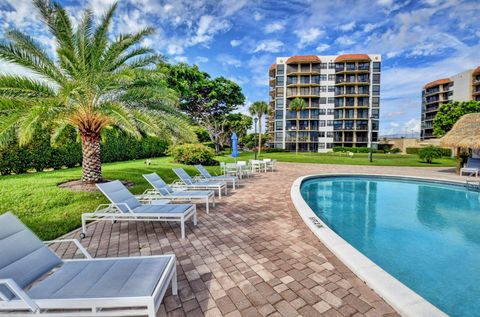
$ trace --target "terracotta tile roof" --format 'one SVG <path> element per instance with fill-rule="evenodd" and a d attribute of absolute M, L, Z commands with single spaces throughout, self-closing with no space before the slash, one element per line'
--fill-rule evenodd
<path fill-rule="evenodd" d="M 473 75 L 475 75 L 480 74 L 480 66 L 478 66 L 475 70 L 474 68 Z"/>
<path fill-rule="evenodd" d="M 371 60 L 368 54 L 342 54 L 344 55 L 339 55 L 335 60 L 335 62 L 352 61 L 361 61 L 366 60 L 364 61 L 369 61 Z"/>
<path fill-rule="evenodd" d="M 269 70 L 274 70 L 276 68 L 276 64 L 271 64 L 269 68 Z"/>
<path fill-rule="evenodd" d="M 451 82 L 450 78 L 442 78 L 428 83 L 424 85 L 424 89 L 428 89 L 436 86 L 446 84 Z"/>
<path fill-rule="evenodd" d="M 320 62 L 320 58 L 317 56 L 312 55 L 309 55 L 305 56 L 293 56 L 287 59 L 286 63 L 288 64 L 293 63 L 305 63 L 316 62 Z"/>

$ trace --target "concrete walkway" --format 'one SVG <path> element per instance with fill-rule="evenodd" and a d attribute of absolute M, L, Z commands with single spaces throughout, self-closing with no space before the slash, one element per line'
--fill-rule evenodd
<path fill-rule="evenodd" d="M 328 250 L 309 230 L 299 217 L 290 200 L 290 186 L 296 178 L 307 174 L 328 172 L 377 173 L 419 176 L 447 179 L 463 179 L 453 174 L 452 169 L 440 168 L 377 167 L 359 166 L 280 163 L 275 173 L 265 173 L 243 181 L 244 185 L 224 198 L 207 215 L 202 207 L 198 209 L 199 217 L 198 227 L 188 224 L 186 240 L 181 241 L 179 224 L 139 223 L 120 222 L 113 224 L 105 222 L 89 224 L 88 237 L 81 242 L 96 257 L 108 257 L 175 253 L 178 261 L 177 266 L 179 285 L 179 296 L 173 296 L 167 293 L 158 316 L 351 316 L 397 316 L 393 309 L 359 279 Z M 67 258 L 75 256 L 74 246 L 59 246 L 57 252 Z M 78 231 L 68 235 L 78 237 Z"/>

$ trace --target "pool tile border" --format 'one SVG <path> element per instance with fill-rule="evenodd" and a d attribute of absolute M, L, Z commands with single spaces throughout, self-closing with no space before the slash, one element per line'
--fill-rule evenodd
<path fill-rule="evenodd" d="M 313 174 L 300 177 L 295 180 L 291 188 L 291 199 L 297 211 L 305 223 L 327 248 L 333 253 L 351 270 L 403 316 L 449 316 L 385 271 L 351 245 L 332 230 L 318 217 L 314 213 L 302 197 L 300 192 L 301 184 L 306 180 L 313 178 L 344 176 L 355 176 L 395 178 L 400 178 L 406 180 L 431 181 L 446 184 L 465 185 L 457 181 L 436 179 L 423 177 L 410 177 L 402 175 L 372 174 L 360 173 L 326 173 L 322 174 Z M 315 218 L 316 224 L 311 220 Z"/>

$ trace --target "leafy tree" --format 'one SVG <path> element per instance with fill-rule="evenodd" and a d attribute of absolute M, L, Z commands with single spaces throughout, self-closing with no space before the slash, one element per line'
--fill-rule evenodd
<path fill-rule="evenodd" d="M 433 122 L 433 127 L 435 136 L 440 137 L 444 136 L 453 126 L 460 117 L 466 114 L 471 113 L 476 113 L 480 112 L 480 101 L 475 101 L 466 101 L 460 102 L 456 101 L 452 103 L 444 104 L 440 106 L 436 115 Z"/>
<path fill-rule="evenodd" d="M 263 115 L 266 115 L 268 111 L 268 106 L 266 102 L 262 101 L 256 101 L 249 107 L 249 111 L 252 116 L 256 116 L 258 119 L 258 136 L 259 140 L 258 145 L 259 143 L 258 150 L 258 155 L 259 157 L 261 152 L 262 136 L 262 129 L 261 131 L 262 123 L 262 119 Z"/>
<path fill-rule="evenodd" d="M 305 100 L 301 98 L 296 98 L 291 101 L 291 102 L 289 106 L 289 110 L 292 111 L 296 111 L 296 154 L 298 154 L 298 145 L 299 127 L 300 111 L 305 109 L 307 105 L 306 104 Z"/>
<path fill-rule="evenodd" d="M 215 146 L 217 154 L 220 149 L 220 142 L 222 134 L 225 133 L 225 127 L 227 123 L 226 115 L 231 113 L 244 103 L 245 98 L 240 87 L 232 81 L 222 77 L 212 79 L 207 73 L 200 71 L 196 65 L 192 66 L 182 63 L 175 65 L 171 65 L 164 63 L 160 63 L 157 67 L 167 74 L 167 82 L 170 87 L 179 93 L 180 99 L 180 109 L 190 116 L 195 123 L 205 128 Z"/>
<path fill-rule="evenodd" d="M 250 129 L 252 125 L 252 117 L 239 113 L 231 113 L 226 116 L 226 121 L 225 125 L 224 130 L 220 138 L 220 143 L 222 147 L 227 144 L 231 144 L 231 136 L 234 131 L 239 139 L 243 137 L 247 134 L 248 129 Z"/>
<path fill-rule="evenodd" d="M 428 164 L 432 164 L 434 159 L 441 158 L 443 153 L 442 149 L 439 147 L 431 145 L 430 145 L 420 149 L 418 152 L 419 158 L 423 160 Z"/>
<path fill-rule="evenodd" d="M 138 138 L 144 135 L 173 135 L 179 138 L 191 139 L 195 138 L 182 115 L 175 107 L 177 99 L 175 92 L 165 86 L 164 74 L 144 67 L 158 62 L 159 58 L 150 48 L 141 46 L 140 42 L 154 31 L 149 27 L 135 33 L 119 35 L 112 41 L 109 32 L 113 15 L 117 7 L 116 3 L 101 17 L 97 25 L 92 10 L 85 10 L 77 26 L 74 27 L 69 14 L 60 4 L 44 0 L 35 0 L 34 3 L 42 19 L 56 43 L 56 57 L 49 56 L 33 38 L 17 30 L 8 30 L 5 35 L 6 41 L 0 44 L 0 60 L 19 65 L 31 71 L 36 77 L 21 75 L 0 75 L 0 142 L 5 143 L 14 136 L 18 139 L 20 144 L 27 144 L 39 129 L 48 127 L 51 132 L 53 142 L 67 128 L 73 126 L 80 136 L 82 145 L 82 181 L 87 182 L 97 182 L 102 180 L 100 152 L 100 142 L 101 132 L 104 128 L 112 126 L 117 127 Z"/>

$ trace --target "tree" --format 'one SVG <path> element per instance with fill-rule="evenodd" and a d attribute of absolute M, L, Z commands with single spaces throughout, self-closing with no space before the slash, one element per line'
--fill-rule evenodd
<path fill-rule="evenodd" d="M 440 106 L 436 115 L 433 122 L 433 127 L 435 136 L 440 137 L 444 136 L 453 126 L 460 117 L 466 114 L 471 113 L 476 113 L 480 112 L 480 101 L 475 101 L 466 101 L 460 102 L 456 101 L 452 103 L 444 104 Z"/>
<path fill-rule="evenodd" d="M 305 100 L 300 98 L 296 98 L 291 101 L 291 102 L 289 106 L 289 110 L 292 111 L 296 111 L 296 154 L 298 154 L 298 145 L 299 127 L 300 111 L 305 109 L 307 105 L 306 104 Z"/>
<path fill-rule="evenodd" d="M 220 137 L 220 144 L 223 148 L 226 144 L 231 144 L 231 136 L 234 131 L 239 139 L 245 136 L 252 125 L 252 117 L 239 113 L 231 113 L 226 116 L 226 121 L 224 131 Z"/>
<path fill-rule="evenodd" d="M 419 158 L 423 160 L 428 164 L 432 164 L 434 159 L 441 158 L 443 153 L 441 148 L 436 146 L 430 145 L 420 149 L 418 152 Z"/>
<path fill-rule="evenodd" d="M 259 143 L 258 150 L 258 155 L 259 157 L 261 152 L 262 136 L 262 119 L 263 115 L 266 115 L 268 111 L 268 106 L 266 102 L 262 101 L 256 101 L 249 107 L 249 111 L 252 116 L 256 116 L 258 119 L 258 136 L 259 140 L 258 145 Z"/>
<path fill-rule="evenodd" d="M 25 144 L 30 141 L 38 129 L 48 127 L 54 142 L 66 127 L 73 126 L 80 136 L 82 145 L 82 182 L 97 182 L 102 180 L 100 153 L 100 137 L 102 129 L 112 126 L 117 127 L 138 138 L 144 135 L 174 135 L 178 138 L 194 138 L 184 118 L 175 107 L 177 99 L 175 92 L 165 86 L 164 75 L 145 67 L 158 62 L 160 57 L 149 48 L 140 45 L 141 41 L 154 31 L 149 27 L 134 33 L 120 35 L 111 41 L 109 30 L 117 4 L 115 4 L 102 16 L 97 25 L 92 10 L 85 10 L 75 29 L 69 14 L 60 4 L 44 0 L 35 0 L 34 3 L 56 44 L 56 57 L 52 57 L 31 37 L 17 30 L 6 31 L 5 37 L 7 41 L 0 43 L 0 60 L 19 65 L 29 70 L 34 76 L 16 75 L 0 75 L 0 142 L 4 143 L 13 137 L 18 138 L 20 144 Z"/>
<path fill-rule="evenodd" d="M 179 93 L 180 101 L 180 109 L 190 116 L 196 124 L 203 126 L 207 131 L 212 142 L 214 143 L 217 154 L 220 149 L 220 139 L 222 134 L 225 133 L 225 127 L 227 123 L 227 115 L 235 110 L 245 102 L 245 98 L 240 87 L 232 81 L 222 77 L 212 79 L 207 73 L 200 71 L 196 65 L 192 66 L 182 63 L 175 65 L 160 63 L 157 67 L 167 74 L 167 82 L 170 87 Z"/>

